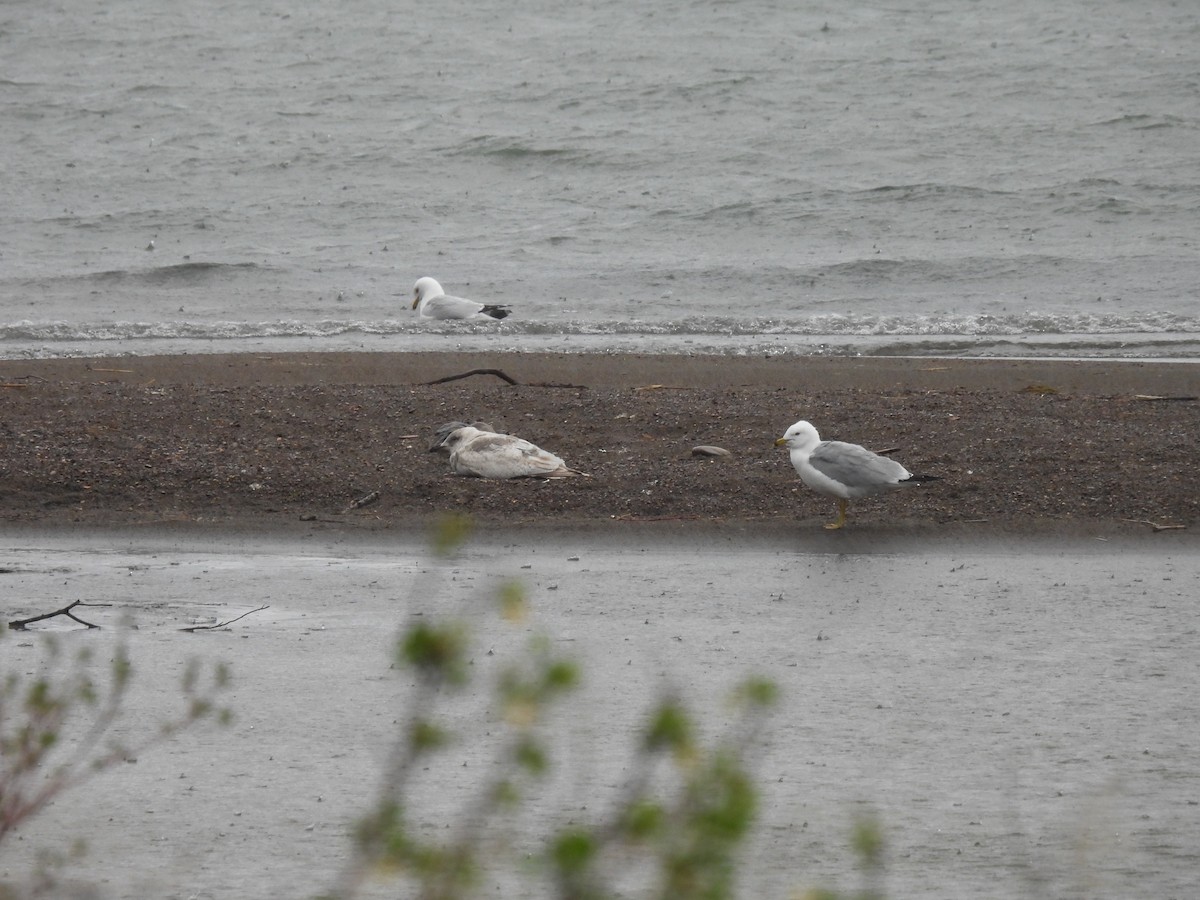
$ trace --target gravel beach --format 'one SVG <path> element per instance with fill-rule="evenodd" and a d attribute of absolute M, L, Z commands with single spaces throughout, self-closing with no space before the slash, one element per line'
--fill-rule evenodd
<path fill-rule="evenodd" d="M 1152 525 L 1194 525 L 1200 517 L 1200 469 L 1196 465 L 1196 438 L 1200 431 L 1200 373 L 1194 365 L 1165 363 L 843 358 L 756 358 L 500 353 L 306 353 L 0 361 L 3 403 L 0 484 L 4 520 L 11 523 L 117 525 L 181 523 L 370 528 L 420 525 L 447 511 L 469 512 L 481 523 L 570 525 L 627 522 L 795 523 L 797 528 L 815 527 L 833 517 L 834 503 L 805 489 L 774 439 L 799 417 L 811 420 L 825 437 L 890 452 L 913 472 L 941 476 L 940 483 L 851 504 L 850 528 L 1145 530 Z M 484 422 L 537 443 L 591 476 L 554 482 L 481 480 L 450 475 L 445 457 L 427 450 L 437 425 L 455 419 Z M 724 447 L 732 456 L 714 459 L 692 456 L 697 444 Z M 476 371 L 474 375 L 437 384 L 428 382 Z"/>

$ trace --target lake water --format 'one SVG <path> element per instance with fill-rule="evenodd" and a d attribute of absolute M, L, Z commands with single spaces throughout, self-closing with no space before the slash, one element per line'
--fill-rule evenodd
<path fill-rule="evenodd" d="M 275 349 L 512 349 L 1109 356 L 1200 358 L 1197 140 L 1200 135 L 1200 7 L 1184 2 L 934 0 L 889 6 L 817 2 L 520 3 L 424 4 L 362 0 L 336 4 L 128 2 L 51 4 L 14 0 L 0 8 L 0 356 Z M 450 292 L 514 307 L 502 325 L 421 324 L 409 308 L 414 280 L 434 275 Z"/>
<path fill-rule="evenodd" d="M 879 895 L 897 898 L 1184 898 L 1194 896 L 1200 857 L 1200 782 L 1195 597 L 1200 561 L 1195 535 L 1179 532 L 1109 541 L 993 535 L 968 541 L 783 529 L 748 534 L 689 526 L 673 530 L 498 530 L 476 536 L 453 561 L 435 564 L 421 535 L 260 534 L 148 531 L 0 532 L 5 621 L 55 610 L 76 599 L 98 604 L 74 611 L 104 629 L 92 632 L 58 618 L 36 627 L 57 630 L 64 659 L 89 648 L 101 673 L 123 634 L 135 670 L 129 713 L 114 728 L 131 745 L 177 711 L 185 660 L 224 661 L 232 668 L 232 728 L 196 728 L 64 796 L 4 845 L 0 883 L 25 877 L 38 853 L 86 837 L 89 852 L 63 870 L 113 900 L 165 897 L 246 898 L 311 897 L 330 887 L 350 852 L 352 829 L 369 808 L 389 749 L 401 731 L 413 676 L 391 663 L 397 631 L 416 622 L 460 621 L 470 636 L 471 689 L 440 694 L 435 719 L 453 738 L 412 787 L 407 810 L 422 839 L 445 840 L 502 765 L 507 730 L 489 686 L 529 654 L 534 635 L 581 667 L 582 684 L 537 730 L 554 762 L 544 779 L 520 786 L 524 802 L 491 823 L 506 838 L 485 865 L 479 895 L 551 897 L 536 869 L 546 835 L 607 820 L 637 768 L 634 748 L 656 702 L 677 695 L 693 713 L 704 745 L 745 736 L 762 807 L 741 859 L 738 896 L 784 900 L 820 886 L 855 892 L 864 884 L 849 843 L 854 820 L 873 816 L 887 839 Z M 766 677 L 779 686 L 780 700 L 760 732 L 749 732 L 725 698 L 747 676 Z M 55 671 L 32 633 L 9 633 L 0 643 L 0 672 Z M 621 897 L 652 897 L 636 852 L 605 859 Z M 515 581 L 529 598 L 530 616 L 518 623 L 502 617 L 495 596 Z M 179 629 L 237 618 L 226 628 L 188 634 Z M 397 897 L 401 888 L 390 882 L 362 896 Z M 669 776 L 652 781 L 668 797 Z"/>

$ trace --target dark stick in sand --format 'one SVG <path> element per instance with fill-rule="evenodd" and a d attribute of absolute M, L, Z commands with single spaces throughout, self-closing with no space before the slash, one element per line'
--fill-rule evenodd
<path fill-rule="evenodd" d="M 459 374 L 448 376 L 423 383 L 423 387 L 442 384 L 463 379 L 477 375 L 492 375 L 501 379 L 511 386 L 519 386 L 523 384 L 501 370 L 492 368 L 478 368 Z M 578 389 L 587 389 L 584 385 L 543 382 L 532 382 L 525 385 L 531 387 Z"/>
<path fill-rule="evenodd" d="M 448 376 L 424 383 L 426 386 L 446 383 L 467 378 L 477 375 L 492 375 L 501 379 L 510 385 L 516 386 L 520 383 L 499 369 L 488 368 L 472 369 L 464 373 Z"/>

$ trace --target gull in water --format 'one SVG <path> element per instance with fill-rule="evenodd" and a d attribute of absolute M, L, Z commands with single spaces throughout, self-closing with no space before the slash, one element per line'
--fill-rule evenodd
<path fill-rule="evenodd" d="M 430 450 L 448 449 L 450 453 L 450 469 L 458 475 L 498 479 L 533 477 L 538 478 L 559 478 L 585 474 L 567 467 L 561 458 L 517 436 L 482 430 L 466 424 L 451 431 Z"/>
<path fill-rule="evenodd" d="M 510 314 L 510 308 L 502 305 L 487 305 L 463 298 L 445 294 L 441 285 L 432 277 L 421 277 L 414 285 L 414 297 L 412 308 L 417 310 L 419 317 L 445 320 L 484 319 L 501 320 Z"/>
<path fill-rule="evenodd" d="M 838 441 L 822 441 L 814 426 L 803 420 L 794 424 L 775 442 L 775 446 L 787 446 L 792 464 L 805 484 L 819 493 L 836 499 L 839 512 L 837 520 L 825 525 L 825 529 L 840 529 L 846 524 L 847 501 L 940 479 L 936 476 L 914 475 L 898 462 L 875 453 L 859 445 Z"/>

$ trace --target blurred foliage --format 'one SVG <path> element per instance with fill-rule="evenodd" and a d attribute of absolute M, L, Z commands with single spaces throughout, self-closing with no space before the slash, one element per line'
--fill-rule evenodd
<path fill-rule="evenodd" d="M 732 737 L 705 744 L 693 714 L 677 697 L 660 698 L 634 743 L 635 765 L 606 814 L 532 835 L 522 842 L 541 847 L 532 866 L 523 855 L 498 858 L 513 842 L 504 832 L 511 817 L 497 814 L 520 803 L 526 785 L 545 777 L 553 763 L 540 729 L 551 726 L 552 707 L 577 688 L 582 676 L 575 662 L 556 654 L 548 638 L 534 634 L 520 659 L 500 668 L 487 690 L 500 719 L 500 730 L 488 732 L 501 745 L 497 765 L 472 788 L 476 799 L 460 820 L 421 828 L 428 816 L 413 807 L 413 781 L 454 737 L 436 723 L 438 702 L 471 690 L 470 639 L 461 623 L 422 621 L 406 629 L 397 642 L 397 662 L 416 677 L 405 720 L 374 808 L 358 823 L 354 858 L 329 897 L 350 900 L 370 878 L 396 878 L 401 895 L 431 900 L 460 900 L 483 892 L 481 873 L 502 867 L 517 880 L 563 900 L 597 900 L 621 895 L 615 882 L 629 880 L 631 870 L 646 874 L 639 894 L 673 900 L 719 900 L 734 896 L 738 851 L 752 827 L 758 807 L 758 793 L 746 757 L 778 695 L 773 682 L 750 678 L 731 692 Z M 501 621 L 518 624 L 526 621 L 530 609 L 523 586 L 512 581 L 501 584 L 497 599 Z M 435 557 L 448 560 L 470 533 L 469 522 L 457 516 L 439 525 L 432 540 Z"/>
<path fill-rule="evenodd" d="M 6 647 L 0 672 L 0 852 L 22 824 L 46 810 L 57 797 L 122 761 L 130 760 L 199 721 L 209 718 L 223 724 L 230 720 L 230 711 L 215 705 L 219 695 L 229 684 L 229 671 L 221 664 L 206 672 L 195 662 L 187 665 L 180 687 L 183 708 L 175 717 L 158 723 L 140 739 L 128 744 L 113 737 L 114 725 L 136 713 L 129 708 L 128 693 L 134 677 L 134 668 L 124 644 L 118 643 L 107 666 L 95 663 L 90 642 L 70 654 L 62 648 L 67 639 L 64 635 L 39 634 L 37 671 L 28 672 L 29 660 Z M 53 869 L 83 852 L 83 844 L 77 841 L 62 849 L 45 850 L 32 887 L 35 892 L 52 891 Z M 0 898 L 16 896 L 16 888 L 0 884 Z"/>

